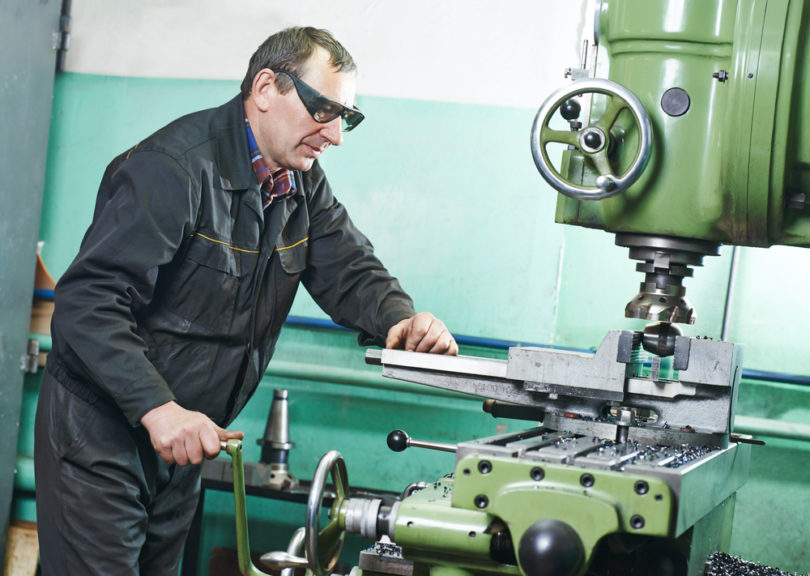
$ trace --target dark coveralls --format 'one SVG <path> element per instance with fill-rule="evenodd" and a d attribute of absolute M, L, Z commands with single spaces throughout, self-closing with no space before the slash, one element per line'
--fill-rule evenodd
<path fill-rule="evenodd" d="M 43 379 L 36 419 L 35 453 L 38 524 L 43 574 L 176 574 L 185 536 L 199 495 L 200 467 L 167 465 L 155 452 L 140 419 L 148 411 L 173 399 L 186 409 L 202 412 L 223 428 L 230 424 L 254 392 L 266 368 L 300 281 L 334 321 L 359 330 L 365 343 L 382 342 L 390 326 L 414 314 L 412 301 L 374 255 L 372 245 L 353 225 L 344 207 L 336 200 L 318 162 L 307 173 L 295 172 L 296 194 L 262 210 L 257 180 L 250 163 L 241 95 L 222 106 L 180 118 L 114 160 L 103 175 L 92 221 L 76 258 L 57 284 L 52 329 L 53 345 Z"/>

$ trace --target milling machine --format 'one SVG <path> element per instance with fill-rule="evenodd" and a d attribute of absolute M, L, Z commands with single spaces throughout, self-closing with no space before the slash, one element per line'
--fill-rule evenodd
<path fill-rule="evenodd" d="M 538 111 L 531 133 L 531 150 L 541 176 L 560 193 L 555 220 L 613 232 L 645 276 L 640 293 L 627 304 L 625 316 L 653 321 L 643 331 L 611 330 L 593 354 L 527 347 L 510 348 L 507 360 L 439 356 L 392 350 L 369 350 L 366 361 L 382 366 L 384 376 L 479 396 L 493 415 L 541 423 L 524 431 L 448 445 L 413 440 L 399 430 L 388 438 L 393 450 L 416 446 L 456 452 L 455 472 L 434 482 L 411 485 L 397 500 L 350 497 L 345 464 L 337 451 L 326 453 L 316 471 L 307 507 L 306 528 L 287 551 L 263 555 L 262 562 L 277 569 L 305 568 L 319 576 L 333 571 L 345 533 L 356 533 L 378 542 L 353 572 L 431 576 L 494 574 L 522 576 L 692 575 L 717 573 L 711 559 L 729 547 L 736 492 L 746 479 L 751 447 L 746 438 L 731 434 L 743 352 L 738 344 L 684 336 L 677 324 L 694 324 L 697 315 L 686 297 L 682 280 L 723 244 L 753 246 L 810 245 L 810 216 L 804 206 L 810 186 L 810 141 L 800 135 L 810 132 L 810 82 L 799 72 L 810 57 L 808 0 L 605 0 L 596 2 L 593 76 L 585 49 L 581 66 L 567 70 L 573 82 L 551 95 Z M 322 530 L 318 516 L 330 474 L 331 519 Z M 226 447 L 235 460 L 234 478 L 241 454 L 237 442 Z M 239 560 L 245 574 L 255 569 L 243 551 Z"/>

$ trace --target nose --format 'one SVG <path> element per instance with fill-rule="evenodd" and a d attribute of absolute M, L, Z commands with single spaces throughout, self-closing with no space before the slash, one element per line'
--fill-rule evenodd
<path fill-rule="evenodd" d="M 322 126 L 321 133 L 329 142 L 333 146 L 337 146 L 341 145 L 343 139 L 342 126 L 342 119 L 338 117 Z"/>

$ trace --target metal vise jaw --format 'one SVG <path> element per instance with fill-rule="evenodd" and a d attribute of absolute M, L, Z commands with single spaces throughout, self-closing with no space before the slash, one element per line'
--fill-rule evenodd
<path fill-rule="evenodd" d="M 510 347 L 507 361 L 466 356 L 449 357 L 393 350 L 368 350 L 366 363 L 382 365 L 383 376 L 478 396 L 505 403 L 536 408 L 542 414 L 544 427 L 559 430 L 569 430 L 606 437 L 614 436 L 618 427 L 625 428 L 625 439 L 666 443 L 696 442 L 718 446 L 727 446 L 742 368 L 742 348 L 738 344 L 677 336 L 673 358 L 646 357 L 640 347 L 638 333 L 618 330 L 609 332 L 594 354 L 530 347 Z M 619 415 L 631 413 L 630 419 Z"/>

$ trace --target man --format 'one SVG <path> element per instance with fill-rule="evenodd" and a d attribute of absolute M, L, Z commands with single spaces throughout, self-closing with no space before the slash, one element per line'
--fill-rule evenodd
<path fill-rule="evenodd" d="M 360 330 L 362 342 L 436 353 L 457 354 L 456 342 L 440 321 L 428 313 L 415 314 L 411 301 L 374 255 L 370 243 L 353 225 L 342 205 L 336 201 L 317 159 L 329 146 L 342 144 L 342 130 L 354 129 L 364 117 L 355 107 L 355 66 L 350 55 L 327 31 L 295 27 L 270 36 L 253 55 L 239 96 L 218 108 L 191 114 L 170 124 L 112 161 L 102 178 L 93 219 L 77 256 L 56 287 L 52 350 L 43 379 L 36 425 L 37 509 L 43 574 L 176 574 L 184 540 L 199 493 L 200 462 L 219 453 L 221 439 L 241 438 L 243 433 L 226 429 L 252 394 L 264 372 L 300 281 L 334 321 Z"/>

